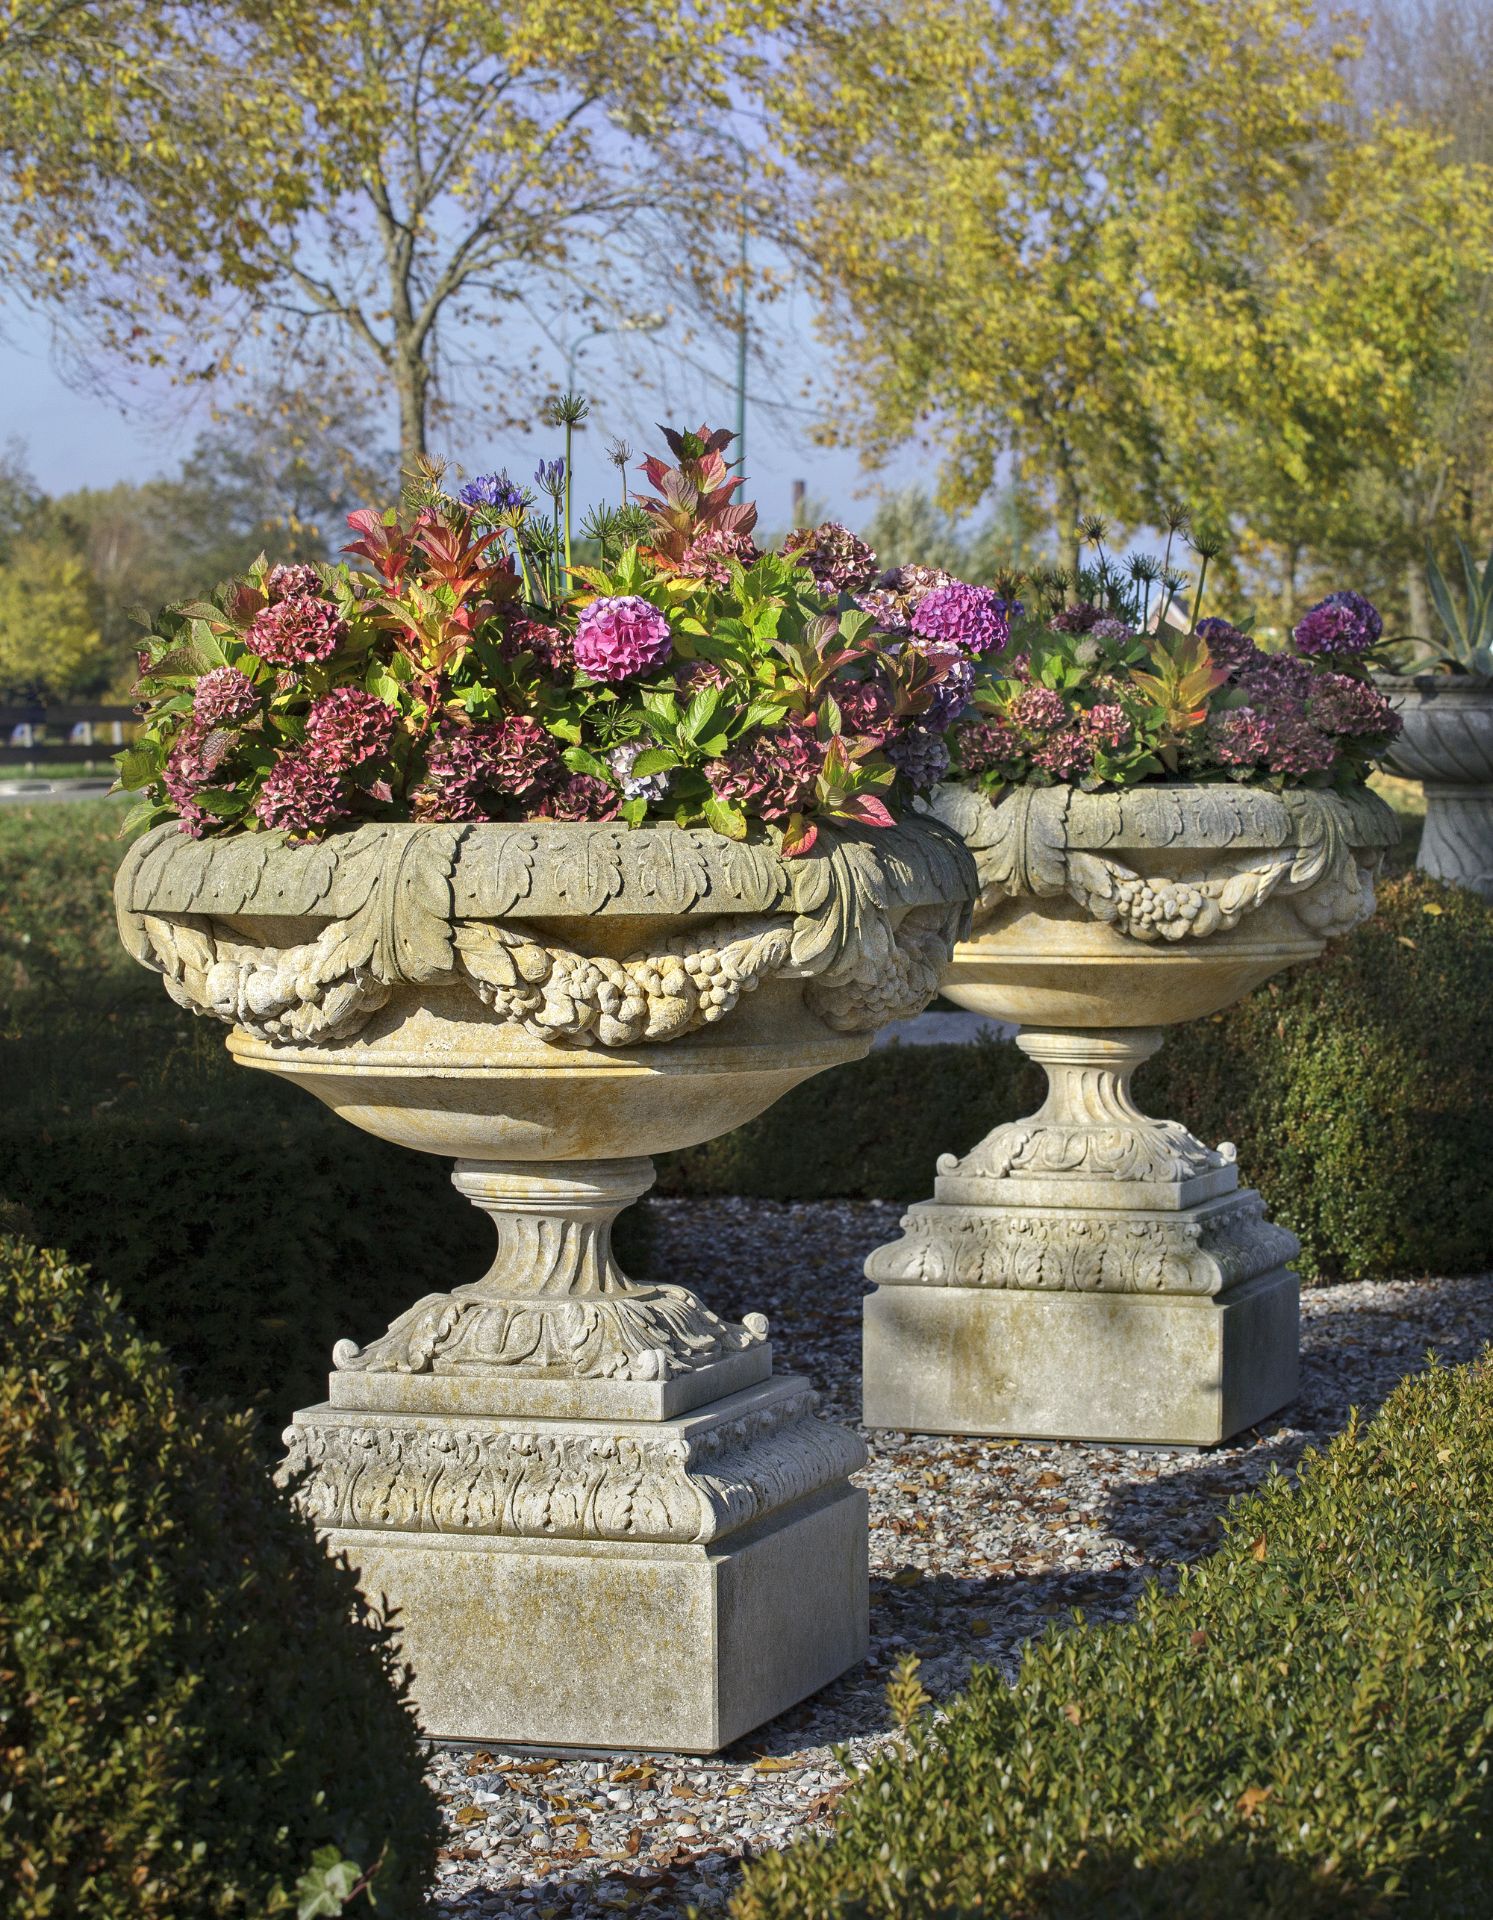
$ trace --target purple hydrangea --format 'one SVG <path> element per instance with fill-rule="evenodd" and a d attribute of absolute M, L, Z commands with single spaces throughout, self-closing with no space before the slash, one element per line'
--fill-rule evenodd
<path fill-rule="evenodd" d="M 1134 630 L 1123 621 L 1111 616 L 1104 616 L 1094 622 L 1088 631 L 1091 639 L 1104 642 L 1117 643 L 1129 642 L 1135 638 Z"/>
<path fill-rule="evenodd" d="M 272 666 L 288 669 L 323 663 L 333 656 L 347 629 L 336 608 L 326 601 L 301 592 L 275 602 L 257 613 L 246 635 L 246 643 L 257 656 Z"/>
<path fill-rule="evenodd" d="M 624 796 L 629 799 L 644 799 L 654 803 L 667 798 L 671 776 L 667 769 L 647 776 L 634 776 L 633 768 L 637 760 L 651 743 L 640 740 L 626 742 L 613 750 L 608 759 L 608 765 Z"/>
<path fill-rule="evenodd" d="M 1308 610 L 1294 629 L 1294 642 L 1299 653 L 1309 656 L 1327 655 L 1356 656 L 1366 653 L 1382 636 L 1382 618 L 1368 598 L 1350 590 L 1342 590 L 1332 594 Z"/>
<path fill-rule="evenodd" d="M 316 699 L 307 717 L 305 741 L 308 751 L 328 766 L 341 769 L 356 767 L 389 751 L 398 717 L 395 709 L 382 699 L 356 688 L 342 686 Z"/>
<path fill-rule="evenodd" d="M 209 670 L 197 681 L 193 691 L 193 717 L 198 724 L 207 728 L 238 725 L 259 710 L 259 698 L 250 679 L 235 667 L 226 665 Z"/>
<path fill-rule="evenodd" d="M 604 821 L 616 818 L 622 801 L 618 792 L 604 780 L 586 774 L 570 774 L 544 790 L 530 816 L 569 822 Z"/>
<path fill-rule="evenodd" d="M 1049 773 L 1059 780 L 1070 780 L 1083 777 L 1092 767 L 1092 744 L 1079 729 L 1068 727 L 1050 733 L 1032 753 L 1033 766 Z"/>
<path fill-rule="evenodd" d="M 894 697 L 886 682 L 878 677 L 859 682 L 834 683 L 831 692 L 840 711 L 843 733 L 853 735 L 880 737 L 891 722 L 895 705 Z"/>
<path fill-rule="evenodd" d="M 503 512 L 516 512 L 529 505 L 529 497 L 525 490 L 512 481 L 506 471 L 499 473 L 479 475 L 460 489 L 459 498 L 463 504 L 473 509 L 484 507 Z"/>
<path fill-rule="evenodd" d="M 813 803 L 825 750 L 811 729 L 792 724 L 767 732 L 759 732 L 710 764 L 706 772 L 715 795 L 769 821 L 783 820 Z"/>
<path fill-rule="evenodd" d="M 1307 716 L 1316 727 L 1331 735 L 1396 737 L 1403 728 L 1403 720 L 1387 699 L 1371 684 L 1348 675 L 1328 672 L 1317 677 L 1307 704 Z"/>
<path fill-rule="evenodd" d="M 830 596 L 866 586 L 876 571 L 877 561 L 874 550 L 842 524 L 830 521 L 810 530 L 801 530 L 791 535 L 784 546 L 784 552 L 809 568 L 818 586 Z"/>
<path fill-rule="evenodd" d="M 1250 694 L 1252 704 L 1270 706 L 1293 702 L 1299 704 L 1308 697 L 1316 682 L 1316 674 L 1308 662 L 1289 654 L 1259 652 L 1238 674 L 1239 686 Z"/>
<path fill-rule="evenodd" d="M 1268 756 L 1274 732 L 1266 717 L 1255 708 L 1246 706 L 1215 714 L 1208 721 L 1209 744 L 1218 760 L 1228 766 L 1248 766 L 1262 764 Z"/>
<path fill-rule="evenodd" d="M 984 655 L 999 651 L 1009 638 L 1009 628 L 998 597 L 988 588 L 955 581 L 923 593 L 910 615 L 910 629 L 915 636 L 942 645 L 954 645 L 970 655 Z"/>
<path fill-rule="evenodd" d="M 927 792 L 937 785 L 948 771 L 951 759 L 949 747 L 943 735 L 916 722 L 900 727 L 888 738 L 885 749 L 888 759 L 916 792 Z"/>
<path fill-rule="evenodd" d="M 266 578 L 266 591 L 271 604 L 296 597 L 320 595 L 322 586 L 320 574 L 313 565 L 306 563 L 280 563 L 270 569 Z"/>
<path fill-rule="evenodd" d="M 938 732 L 946 731 L 968 708 L 975 686 L 976 672 L 974 660 L 964 656 L 957 656 L 950 660 L 941 676 L 932 686 L 930 704 L 921 717 L 927 726 Z"/>
<path fill-rule="evenodd" d="M 1087 603 L 1081 603 L 1065 607 L 1052 617 L 1049 623 L 1049 630 L 1056 633 L 1088 634 L 1104 616 L 1102 607 Z"/>
<path fill-rule="evenodd" d="M 909 629 L 909 619 L 905 604 L 899 596 L 884 588 L 877 587 L 855 595 L 856 604 L 871 616 L 882 631 L 894 634 L 906 633 Z"/>
<path fill-rule="evenodd" d="M 978 774 L 998 765 L 1011 762 L 1021 757 L 1024 750 L 1015 732 L 1003 723 L 974 720 L 963 722 L 952 736 L 961 769 L 969 774 Z"/>
<path fill-rule="evenodd" d="M 285 831 L 292 839 L 314 834 L 350 812 L 344 781 L 340 772 L 309 753 L 284 753 L 271 770 L 255 801 L 254 812 L 266 827 Z"/>
<path fill-rule="evenodd" d="M 580 614 L 574 642 L 576 665 L 596 681 L 617 682 L 653 669 L 667 660 L 672 650 L 672 636 L 666 617 L 641 596 L 604 596 L 589 603 Z"/>
<path fill-rule="evenodd" d="M 1210 657 L 1216 666 L 1236 675 L 1251 667 L 1264 657 L 1254 641 L 1225 619 L 1214 617 L 1202 620 L 1197 626 L 1197 634 L 1206 644 Z"/>

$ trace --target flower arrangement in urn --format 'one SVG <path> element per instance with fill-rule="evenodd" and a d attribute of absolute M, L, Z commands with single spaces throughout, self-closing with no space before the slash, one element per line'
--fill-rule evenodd
<path fill-rule="evenodd" d="M 958 944 L 943 991 L 955 1003 L 1019 1027 L 1017 1044 L 1047 1070 L 1049 1093 L 1038 1113 L 998 1128 L 964 1156 L 941 1158 L 935 1199 L 910 1210 L 902 1238 L 869 1258 L 864 1415 L 872 1426 L 1137 1441 L 1213 1443 L 1274 1411 L 1294 1394 L 1297 1364 L 1295 1242 L 1238 1183 L 1233 1146 L 1207 1147 L 1177 1122 L 1150 1120 L 1131 1097 L 1130 1075 L 1161 1043 L 1166 1025 L 1212 1014 L 1282 967 L 1311 957 L 1373 910 L 1371 875 L 1396 833 L 1392 813 L 1364 784 L 1401 725 L 1370 673 L 1381 617 L 1361 594 L 1340 590 L 1302 614 L 1284 646 L 1263 648 L 1241 624 L 1200 615 L 1214 540 L 1194 538 L 1199 571 L 1193 591 L 1171 557 L 1187 516 L 1173 511 L 1165 555 L 1112 559 L 1102 522 L 1084 523 L 1098 560 L 1075 579 L 1050 571 L 996 582 L 1011 636 L 981 663 L 967 711 L 950 731 L 950 773 L 928 803 L 974 853 L 982 885 L 970 937 Z M 920 620 L 919 585 L 905 602 L 910 627 Z"/>
<path fill-rule="evenodd" d="M 590 512 L 573 543 L 570 452 L 539 467 L 534 483 L 552 510 L 503 474 L 481 476 L 450 495 L 433 467 L 419 472 L 404 511 L 352 513 L 348 565 L 257 565 L 206 603 L 167 609 L 140 655 L 145 734 L 121 759 L 122 783 L 147 795 L 140 821 L 177 817 L 190 835 L 275 828 L 301 839 L 359 820 L 530 820 L 700 823 L 740 841 L 754 822 L 774 827 L 788 856 L 807 851 L 825 819 L 883 826 L 948 765 L 942 736 L 971 695 L 975 656 L 1005 644 L 1005 621 L 987 589 L 949 586 L 921 596 L 914 619 L 884 621 L 841 590 L 870 582 L 870 551 L 838 526 L 795 534 L 775 553 L 755 544 L 756 513 L 727 464 L 728 432 L 695 432 L 661 429 L 671 457 L 642 461 L 646 490 Z M 557 408 L 568 429 L 584 416 L 584 404 L 567 397 Z"/>

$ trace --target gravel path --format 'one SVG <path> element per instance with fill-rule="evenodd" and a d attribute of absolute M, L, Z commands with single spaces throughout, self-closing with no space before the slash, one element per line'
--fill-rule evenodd
<path fill-rule="evenodd" d="M 847 1775 L 831 1749 L 842 1744 L 860 1765 L 889 1737 L 884 1684 L 903 1652 L 919 1655 L 921 1683 L 937 1698 L 960 1690 L 974 1661 L 1014 1672 L 1023 1640 L 1078 1605 L 1092 1618 L 1124 1617 L 1146 1579 L 1209 1548 L 1224 1504 L 1332 1436 L 1353 1404 L 1370 1413 L 1431 1347 L 1450 1362 L 1470 1358 L 1493 1335 L 1493 1278 L 1340 1286 L 1304 1296 L 1303 1392 L 1284 1417 L 1213 1451 L 872 1435 L 865 1483 L 871 1498 L 871 1653 L 866 1665 L 713 1759 L 630 1756 L 599 1762 L 446 1747 L 431 1759 L 449 1828 L 435 1903 L 438 1915 L 580 1920 L 626 1912 L 644 1920 L 724 1909 L 744 1855 L 779 1846 L 804 1829 L 826 1831 Z M 825 1412 L 852 1422 L 858 1413 L 861 1261 L 895 1232 L 900 1209 L 886 1204 L 654 1200 L 653 1271 L 696 1287 L 719 1312 L 766 1311 L 772 1320 L 778 1366 L 808 1373 L 823 1391 Z"/>

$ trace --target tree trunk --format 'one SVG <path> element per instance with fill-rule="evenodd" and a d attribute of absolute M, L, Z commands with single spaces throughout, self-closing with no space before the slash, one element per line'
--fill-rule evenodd
<path fill-rule="evenodd" d="M 1059 463 L 1059 470 L 1056 485 L 1057 507 L 1059 519 L 1059 548 L 1067 547 L 1067 565 L 1073 577 L 1072 598 L 1078 599 L 1078 576 L 1082 561 L 1082 541 L 1077 527 L 1082 505 L 1069 461 L 1063 457 Z"/>
<path fill-rule="evenodd" d="M 1425 578 L 1419 562 L 1408 562 L 1404 571 L 1404 588 L 1406 595 L 1411 633 L 1419 638 L 1430 638 L 1430 612 Z"/>
<path fill-rule="evenodd" d="M 408 471 L 428 450 L 427 423 L 430 371 L 418 347 L 400 351 L 396 364 L 396 389 L 399 403 L 401 468 Z"/>

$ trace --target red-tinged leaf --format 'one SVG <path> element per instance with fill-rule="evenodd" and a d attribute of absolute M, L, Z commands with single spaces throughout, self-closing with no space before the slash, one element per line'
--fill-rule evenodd
<path fill-rule="evenodd" d="M 816 823 L 806 820 L 802 814 L 794 813 L 784 831 L 781 847 L 782 858 L 789 859 L 801 856 L 811 850 L 817 839 L 818 828 Z"/>
<path fill-rule="evenodd" d="M 894 817 L 882 801 L 873 794 L 861 793 L 844 802 L 838 810 L 841 816 L 851 818 L 876 828 L 889 828 L 895 825 Z"/>

